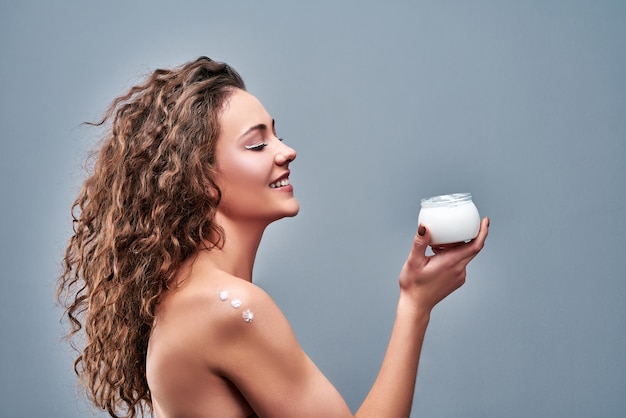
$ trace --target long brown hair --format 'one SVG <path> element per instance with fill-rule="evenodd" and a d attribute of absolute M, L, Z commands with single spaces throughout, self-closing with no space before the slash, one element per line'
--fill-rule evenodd
<path fill-rule="evenodd" d="M 146 350 L 157 304 L 183 261 L 203 246 L 220 246 L 224 239 L 222 230 L 214 222 L 214 215 L 221 196 L 215 180 L 214 148 L 219 132 L 218 117 L 233 88 L 245 89 L 244 82 L 235 70 L 223 63 L 202 57 L 171 70 L 157 69 L 141 84 L 114 100 L 101 121 L 93 125 L 107 125 L 107 132 L 97 153 L 93 169 L 72 206 L 73 234 L 66 249 L 62 275 L 58 278 L 57 297 L 64 308 L 70 324 L 69 337 L 85 335 L 80 345 L 74 367 L 90 399 L 112 416 L 133 418 L 152 408 L 145 372 Z"/>

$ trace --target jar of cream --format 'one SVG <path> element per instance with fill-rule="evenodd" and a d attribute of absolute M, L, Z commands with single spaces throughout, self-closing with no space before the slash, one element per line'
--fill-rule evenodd
<path fill-rule="evenodd" d="M 479 213 L 472 200 L 472 195 L 469 193 L 456 193 L 454 194 L 443 195 L 421 199 L 421 208 L 418 217 L 418 224 L 422 224 L 428 227 L 431 233 L 431 238 L 430 245 L 439 245 L 465 242 L 473 239 L 477 236 L 480 226 L 480 218 Z"/>

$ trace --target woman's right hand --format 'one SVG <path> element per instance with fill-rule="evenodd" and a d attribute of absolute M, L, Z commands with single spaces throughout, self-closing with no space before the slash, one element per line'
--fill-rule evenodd
<path fill-rule="evenodd" d="M 399 276 L 399 281 L 402 297 L 408 297 L 412 306 L 423 311 L 422 313 L 429 314 L 436 304 L 464 284 L 466 276 L 466 266 L 482 249 L 489 230 L 489 218 L 484 218 L 481 223 L 479 232 L 476 238 L 470 242 L 446 249 L 437 249 L 434 255 L 425 255 L 431 236 L 430 231 L 424 225 L 420 225 L 414 239 L 411 250 Z"/>

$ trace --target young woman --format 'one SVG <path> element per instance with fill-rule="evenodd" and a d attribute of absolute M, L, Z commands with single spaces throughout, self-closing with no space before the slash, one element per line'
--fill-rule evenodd
<path fill-rule="evenodd" d="M 92 401 L 115 417 L 134 417 L 151 413 L 156 418 L 244 418 L 253 416 L 283 418 L 341 418 L 354 416 L 341 396 L 301 348 L 283 314 L 268 294 L 251 282 L 255 256 L 265 228 L 273 221 L 298 214 L 299 206 L 289 181 L 290 165 L 297 153 L 277 137 L 274 120 L 257 98 L 247 92 L 240 76 L 228 65 L 203 57 L 172 70 L 156 70 L 146 81 L 115 100 L 100 124 L 111 123 L 91 173 L 73 206 L 74 231 L 65 254 L 64 271 L 59 280 L 59 298 L 66 308 L 72 329 L 69 334 L 85 333 L 74 367 Z M 483 219 L 478 237 L 471 242 L 426 256 L 430 232 L 420 225 L 399 278 L 399 297 L 396 320 L 380 372 L 356 416 L 380 418 L 409 417 L 422 344 L 432 307 L 465 282 L 466 266 L 482 249 L 488 230 L 488 219 Z"/>

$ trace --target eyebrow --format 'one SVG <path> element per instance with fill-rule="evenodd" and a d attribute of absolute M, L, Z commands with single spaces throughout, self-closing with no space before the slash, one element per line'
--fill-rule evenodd
<path fill-rule="evenodd" d="M 246 136 L 252 132 L 257 131 L 265 132 L 268 128 L 266 124 L 261 123 L 256 125 L 255 125 L 246 130 L 239 138 L 240 139 L 244 138 Z M 275 121 L 273 118 L 272 120 L 272 127 L 273 129 L 275 125 Z"/>

